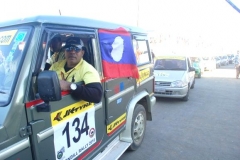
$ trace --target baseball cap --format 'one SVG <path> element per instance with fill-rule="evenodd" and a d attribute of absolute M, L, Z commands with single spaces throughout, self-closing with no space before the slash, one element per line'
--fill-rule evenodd
<path fill-rule="evenodd" d="M 82 49 L 82 48 L 84 45 L 82 40 L 78 37 L 71 37 L 67 39 L 66 42 L 66 46 L 65 44 L 64 48 L 72 47 L 70 46 L 75 46 L 81 49 Z"/>

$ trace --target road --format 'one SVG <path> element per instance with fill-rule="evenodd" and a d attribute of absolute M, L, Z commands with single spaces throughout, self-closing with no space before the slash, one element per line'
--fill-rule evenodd
<path fill-rule="evenodd" d="M 213 71 L 206 71 L 201 79 L 196 79 L 195 88 L 190 91 L 189 101 L 185 102 L 175 99 L 157 98 L 157 104 L 152 108 L 153 116 L 153 121 L 147 121 L 147 129 L 144 140 L 140 148 L 136 151 L 126 151 L 120 158 L 120 160 L 240 160 L 240 79 L 235 79 L 235 70 L 232 64 Z"/>

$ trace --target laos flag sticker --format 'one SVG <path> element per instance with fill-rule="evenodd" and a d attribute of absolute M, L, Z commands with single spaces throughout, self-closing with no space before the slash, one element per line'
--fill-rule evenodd
<path fill-rule="evenodd" d="M 102 61 L 104 77 L 109 78 L 123 78 L 130 77 L 138 79 L 140 77 L 139 76 L 136 59 L 133 48 L 132 43 L 132 41 L 130 33 L 123 28 L 119 28 L 114 30 L 111 30 L 99 29 L 99 33 L 100 45 Z"/>

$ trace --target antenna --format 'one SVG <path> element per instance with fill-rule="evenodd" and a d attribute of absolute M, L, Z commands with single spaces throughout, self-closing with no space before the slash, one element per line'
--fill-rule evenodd
<path fill-rule="evenodd" d="M 59 13 L 61 16 L 61 10 L 59 8 Z"/>

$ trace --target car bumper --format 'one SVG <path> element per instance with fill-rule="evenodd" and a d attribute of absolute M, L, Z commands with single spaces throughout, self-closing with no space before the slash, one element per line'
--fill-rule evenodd
<path fill-rule="evenodd" d="M 194 75 L 196 76 L 194 77 L 198 78 L 201 74 L 199 73 Z"/>
<path fill-rule="evenodd" d="M 188 86 L 181 88 L 172 88 L 168 87 L 170 88 L 165 87 L 167 88 L 160 87 L 155 85 L 155 89 L 154 94 L 155 97 L 162 97 L 177 98 L 182 98 L 187 95 L 188 90 Z"/>
<path fill-rule="evenodd" d="M 151 96 L 150 100 L 150 104 L 151 108 L 156 104 L 156 100 L 155 96 Z"/>

